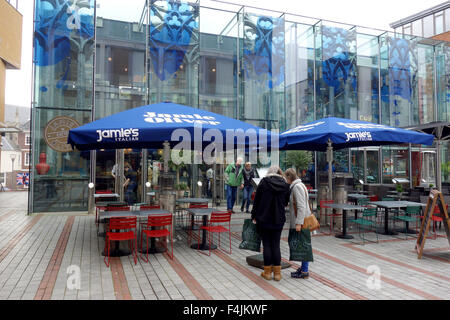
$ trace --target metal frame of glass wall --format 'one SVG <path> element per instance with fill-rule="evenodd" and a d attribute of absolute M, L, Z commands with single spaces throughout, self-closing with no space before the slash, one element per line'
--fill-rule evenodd
<path fill-rule="evenodd" d="M 121 192 L 122 177 L 111 178 L 112 167 L 118 164 L 120 173 L 125 162 L 133 166 L 139 176 L 141 187 L 137 192 L 137 200 L 144 201 L 145 193 L 144 182 L 149 181 L 155 186 L 161 150 L 101 150 L 86 153 L 57 151 L 52 148 L 47 129 L 59 129 L 50 123 L 58 115 L 73 119 L 80 125 L 111 114 L 146 104 L 169 100 L 237 118 L 265 128 L 282 130 L 326 116 L 336 116 L 398 126 L 402 126 L 439 120 L 450 121 L 450 47 L 449 43 L 269 10 L 217 1 L 205 0 L 186 2 L 154 0 L 130 0 L 119 6 L 110 4 L 107 0 L 89 0 L 74 4 L 70 1 L 47 1 L 35 0 L 35 31 L 32 168 L 31 173 L 30 212 L 86 210 L 88 201 L 88 182 L 94 182 L 97 188 Z M 416 146 L 394 146 L 390 147 L 334 151 L 338 171 L 357 172 L 357 178 L 363 177 L 367 183 L 383 183 L 389 177 L 382 171 L 393 168 L 411 180 L 414 169 L 411 164 L 416 155 Z M 176 181 L 189 183 L 193 193 L 197 193 L 196 186 L 206 168 L 201 166 L 185 167 L 171 169 L 179 174 Z M 43 152 L 50 169 L 45 175 L 35 169 Z M 325 164 L 325 154 L 314 153 L 315 175 Z M 401 161 L 383 166 L 383 153 Z M 443 146 L 443 163 L 449 162 L 448 147 Z M 58 122 L 60 127 L 71 123 Z M 219 166 L 216 171 L 219 175 L 223 168 Z"/>

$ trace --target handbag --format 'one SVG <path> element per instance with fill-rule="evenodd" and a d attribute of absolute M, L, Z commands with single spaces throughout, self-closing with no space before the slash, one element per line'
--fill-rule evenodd
<path fill-rule="evenodd" d="M 309 231 L 313 231 L 318 229 L 320 228 L 320 224 L 313 213 L 312 212 L 312 208 L 310 207 L 310 215 L 307 217 L 305 217 L 303 225 L 302 224 L 302 229 L 309 229 Z M 296 202 L 295 195 L 293 192 L 293 205 L 294 209 L 295 217 L 297 217 L 297 207 Z M 307 195 L 306 200 L 310 206 L 306 188 L 303 184 L 303 186 Z"/>
<path fill-rule="evenodd" d="M 252 222 L 252 219 L 245 219 L 242 234 L 242 239 L 243 239 L 240 245 L 239 246 L 240 249 L 245 249 L 253 251 L 260 252 L 261 238 L 259 234 L 257 229 L 257 225 Z"/>

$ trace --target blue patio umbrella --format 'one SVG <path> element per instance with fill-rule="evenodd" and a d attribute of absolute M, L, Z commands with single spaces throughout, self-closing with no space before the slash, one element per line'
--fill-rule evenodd
<path fill-rule="evenodd" d="M 428 145 L 432 145 L 434 137 L 433 135 L 418 132 L 369 122 L 339 118 L 332 117 L 328 117 L 295 127 L 280 134 L 280 150 L 296 150 L 327 151 L 328 168 L 329 176 L 329 196 L 331 200 L 332 174 L 332 153 L 333 149 L 339 149 L 355 147 L 376 146 L 394 144 L 410 143 Z"/>
<path fill-rule="evenodd" d="M 270 150 L 270 142 L 273 134 L 269 131 L 247 123 L 208 111 L 168 102 L 163 102 L 135 108 L 115 114 L 92 122 L 69 131 L 68 143 L 80 150 L 110 149 L 133 148 L 137 149 L 148 148 L 161 148 L 164 142 L 168 142 L 172 147 L 184 140 L 184 136 L 180 137 L 175 130 L 184 129 L 178 133 L 189 133 L 191 148 L 204 147 L 215 142 L 218 149 L 222 144 L 224 151 L 228 141 L 234 142 L 233 150 L 237 147 L 258 148 L 264 141 Z M 240 132 L 245 137 L 242 141 L 236 137 Z M 256 139 L 249 139 L 249 137 L 256 137 Z"/>

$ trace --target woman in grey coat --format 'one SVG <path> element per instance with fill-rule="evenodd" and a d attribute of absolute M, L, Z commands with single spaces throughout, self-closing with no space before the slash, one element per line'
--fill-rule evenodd
<path fill-rule="evenodd" d="M 290 168 L 285 171 L 286 180 L 290 186 L 291 193 L 290 194 L 289 208 L 290 216 L 290 229 L 296 229 L 297 232 L 301 232 L 303 223 L 305 218 L 311 215 L 311 211 L 309 205 L 309 199 L 307 189 L 306 187 L 298 177 L 294 169 Z M 298 278 L 307 279 L 309 276 L 309 261 L 302 261 L 302 265 L 296 272 L 292 272 L 291 275 L 292 278 Z M 305 232 L 309 238 L 309 243 L 311 243 L 311 239 L 310 232 Z M 295 200 L 295 207 L 294 204 L 294 198 Z"/>

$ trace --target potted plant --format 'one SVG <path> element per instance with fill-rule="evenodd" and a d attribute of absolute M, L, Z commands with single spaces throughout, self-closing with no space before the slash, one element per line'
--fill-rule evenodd
<path fill-rule="evenodd" d="M 181 198 L 183 197 L 185 192 L 188 191 L 188 187 L 186 183 L 180 183 L 176 185 L 177 198 Z"/>

